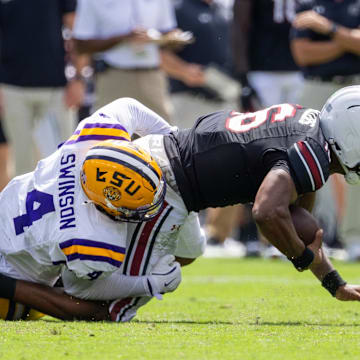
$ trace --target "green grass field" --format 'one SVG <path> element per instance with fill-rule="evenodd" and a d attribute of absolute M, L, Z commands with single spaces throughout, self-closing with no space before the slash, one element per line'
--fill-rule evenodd
<path fill-rule="evenodd" d="M 106 359 L 261 359 L 301 360 L 316 359 L 360 360 L 360 303 L 342 303 L 332 298 L 309 272 L 297 273 L 290 263 L 277 260 L 201 259 L 183 270 L 183 282 L 175 293 L 166 295 L 163 301 L 154 300 L 140 310 L 135 320 L 128 324 L 73 322 L 62 322 L 49 317 L 33 322 L 0 322 L 0 360 L 55 359 L 75 359 L 79 360 Z M 360 283 L 360 265 L 337 262 L 336 267 L 347 281 Z"/>

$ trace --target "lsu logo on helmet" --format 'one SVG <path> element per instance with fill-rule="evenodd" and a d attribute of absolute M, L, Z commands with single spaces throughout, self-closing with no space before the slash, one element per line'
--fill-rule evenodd
<path fill-rule="evenodd" d="M 116 220 L 134 222 L 146 221 L 150 220 L 158 214 L 162 206 L 166 192 L 166 188 L 161 169 L 153 158 L 139 146 L 131 142 L 115 140 L 107 140 L 97 144 L 88 151 L 82 167 L 81 180 L 81 184 L 84 191 L 88 198 L 102 211 Z"/>
<path fill-rule="evenodd" d="M 109 187 L 104 188 L 103 192 L 105 197 L 109 200 L 112 201 L 116 201 L 120 200 L 121 196 L 120 190 L 112 186 L 107 186 Z"/>

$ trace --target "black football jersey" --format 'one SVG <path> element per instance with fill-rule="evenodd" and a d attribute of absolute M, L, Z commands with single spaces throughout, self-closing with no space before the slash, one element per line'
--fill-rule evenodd
<path fill-rule="evenodd" d="M 299 195 L 319 189 L 329 177 L 330 155 L 328 145 L 319 126 L 318 111 L 291 104 L 279 104 L 254 113 L 240 113 L 233 111 L 221 111 L 200 117 L 192 128 L 178 131 L 164 138 L 165 148 L 173 169 L 180 192 L 189 211 L 197 211 L 210 207 L 219 207 L 241 203 L 250 203 L 254 201 L 257 192 L 266 174 L 274 167 L 280 167 L 289 172 L 293 179 Z"/>

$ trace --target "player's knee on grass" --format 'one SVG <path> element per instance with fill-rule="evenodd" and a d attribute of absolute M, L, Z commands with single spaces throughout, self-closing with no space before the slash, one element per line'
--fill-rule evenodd
<path fill-rule="evenodd" d="M 8 299 L 0 298 L 0 319 L 7 320 L 37 320 L 45 315 L 35 310 L 25 306 L 21 304 Z"/>

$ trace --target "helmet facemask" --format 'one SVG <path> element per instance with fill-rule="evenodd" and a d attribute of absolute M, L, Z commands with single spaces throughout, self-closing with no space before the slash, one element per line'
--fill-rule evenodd
<path fill-rule="evenodd" d="M 140 222 L 149 221 L 156 217 L 161 210 L 163 205 L 166 193 L 166 184 L 163 180 L 160 182 L 160 186 L 155 195 L 154 200 L 152 204 L 142 206 L 136 209 L 130 209 L 123 207 L 115 208 L 107 198 L 105 200 L 107 207 L 119 213 L 119 214 L 115 216 L 108 214 L 113 220 L 117 221 L 137 223 Z M 99 205 L 105 213 L 109 213 L 100 205 Z"/>

